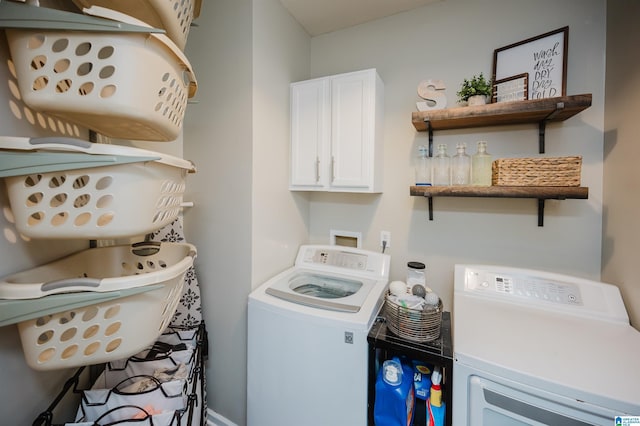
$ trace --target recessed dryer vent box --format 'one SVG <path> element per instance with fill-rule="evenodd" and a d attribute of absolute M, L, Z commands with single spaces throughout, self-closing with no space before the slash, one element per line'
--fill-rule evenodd
<path fill-rule="evenodd" d="M 347 231 L 337 230 L 330 230 L 330 244 L 350 247 L 357 248 L 361 248 L 362 240 L 362 233 L 360 232 Z"/>

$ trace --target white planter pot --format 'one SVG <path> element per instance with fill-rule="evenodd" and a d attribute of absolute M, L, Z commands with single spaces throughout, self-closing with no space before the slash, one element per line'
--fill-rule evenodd
<path fill-rule="evenodd" d="M 468 106 L 483 105 L 487 103 L 485 95 L 475 95 L 468 98 Z"/>

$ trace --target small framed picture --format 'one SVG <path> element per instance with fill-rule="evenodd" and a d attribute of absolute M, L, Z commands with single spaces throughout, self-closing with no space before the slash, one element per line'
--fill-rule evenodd
<path fill-rule="evenodd" d="M 506 102 L 526 100 L 528 99 L 528 80 L 529 76 L 528 73 L 523 73 L 517 75 L 498 80 L 494 82 L 493 86 L 492 103 L 501 102 Z"/>
<path fill-rule="evenodd" d="M 567 55 L 568 45 L 568 35 L 569 27 L 565 27 L 500 48 L 494 50 L 493 71 L 493 82 L 520 75 L 524 73 L 528 73 L 528 99 L 537 99 L 566 96 Z"/>

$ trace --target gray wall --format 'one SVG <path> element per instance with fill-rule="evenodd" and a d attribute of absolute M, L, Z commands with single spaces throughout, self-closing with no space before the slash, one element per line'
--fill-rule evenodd
<path fill-rule="evenodd" d="M 245 424 L 246 378 L 246 301 L 253 284 L 266 279 L 292 263 L 299 244 L 307 238 L 307 202 L 290 196 L 287 185 L 289 82 L 309 75 L 309 38 L 276 0 L 247 1 L 243 0 L 204 1 L 200 26 L 192 31 L 187 49 L 199 80 L 198 103 L 189 106 L 184 131 L 184 156 L 196 162 L 199 172 L 189 181 L 187 197 L 195 201 L 196 206 L 185 213 L 185 230 L 188 239 L 198 247 L 197 271 L 202 290 L 203 310 L 210 337 L 210 356 L 208 376 L 208 404 L 217 413 L 238 424 Z"/>
<path fill-rule="evenodd" d="M 636 267 L 640 229 L 638 225 L 640 175 L 635 173 L 640 155 L 640 146 L 638 142 L 640 105 L 640 57 L 637 53 L 637 47 L 640 43 L 640 30 L 636 22 L 640 16 L 640 4 L 633 0 L 608 1 L 607 16 L 606 111 L 605 122 L 603 243 L 602 264 L 602 280 L 620 285 L 634 327 L 640 328 L 640 286 Z"/>
<path fill-rule="evenodd" d="M 195 207 L 185 213 L 185 231 L 187 238 L 199 248 L 196 268 L 201 288 L 203 314 L 208 327 L 211 351 L 208 366 L 208 403 L 215 411 L 242 425 L 244 415 L 246 331 L 245 306 L 251 278 L 251 240 L 252 124 L 252 2 L 248 0 L 204 2 L 199 26 L 192 32 L 186 49 L 198 76 L 199 86 L 196 103 L 188 106 L 184 130 L 184 156 L 197 163 L 198 171 L 187 187 L 188 197 L 195 202 Z"/>
<path fill-rule="evenodd" d="M 377 250 L 381 230 L 391 231 L 391 279 L 404 279 L 407 260 L 417 260 L 426 263 L 428 284 L 444 298 L 445 308 L 451 308 L 454 263 L 485 263 L 544 269 L 596 279 L 600 279 L 604 94 L 605 2 L 600 0 L 514 2 L 509 0 L 447 0 L 367 24 L 312 38 L 311 71 L 314 76 L 372 67 L 377 68 L 385 84 L 384 193 L 380 196 L 316 194 L 311 199 L 311 241 L 326 241 L 331 228 L 363 232 L 365 248 Z M 419 145 L 427 143 L 427 132 L 416 132 L 410 121 L 418 97 L 416 91 L 420 80 L 432 78 L 445 80 L 448 105 L 453 106 L 462 80 L 480 72 L 491 76 L 494 49 L 569 25 L 567 94 L 593 93 L 593 106 L 567 121 L 547 126 L 545 156 L 583 155 L 582 184 L 589 187 L 589 200 L 546 201 L 544 227 L 537 227 L 537 205 L 535 200 L 472 198 L 434 198 L 434 221 L 428 221 L 426 198 L 408 196 L 413 173 L 411 163 Z M 465 142 L 470 153 L 475 153 L 477 140 L 487 140 L 489 152 L 495 157 L 538 157 L 538 128 L 534 124 L 435 132 L 434 143 L 446 143 L 451 156 L 458 142 Z"/>

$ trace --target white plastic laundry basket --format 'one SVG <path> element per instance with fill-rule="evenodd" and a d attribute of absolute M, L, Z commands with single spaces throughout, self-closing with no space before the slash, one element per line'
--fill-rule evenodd
<path fill-rule="evenodd" d="M 96 6 L 107 8 L 129 15 L 146 23 L 153 27 L 164 29 L 173 42 L 181 49 L 185 47 L 189 33 L 192 21 L 199 16 L 201 5 L 201 0 L 139 0 L 135 1 L 129 0 L 73 0 L 76 5 L 81 9 Z"/>
<path fill-rule="evenodd" d="M 197 83 L 189 61 L 179 48 L 165 35 L 149 33 L 127 33 L 24 29 L 6 29 L 11 55 L 15 66 L 19 90 L 25 104 L 35 110 L 71 121 L 113 138 L 155 141 L 171 141 L 177 138 L 182 127 L 188 99 L 195 94 Z"/>
<path fill-rule="evenodd" d="M 89 249 L 48 264 L 7 277 L 0 281 L 0 299 L 28 299 L 66 292 L 86 291 L 91 292 L 103 292 L 134 287 L 148 287 L 150 291 L 43 316 L 18 323 L 24 354 L 28 364 L 36 370 L 48 370 L 100 363 L 126 358 L 152 345 L 169 324 L 182 294 L 185 273 L 193 264 L 196 253 L 195 246 L 184 243 L 168 243 L 146 242 L 131 245 Z"/>
<path fill-rule="evenodd" d="M 116 145 L 96 144 L 78 140 L 55 138 L 34 139 L 10 137 L 0 137 L 0 174 L 4 176 L 17 230 L 24 235 L 33 238 L 76 238 L 107 239 L 141 235 L 157 230 L 170 223 L 178 216 L 186 187 L 186 174 L 196 171 L 193 163 L 182 159 L 150 151 Z M 11 158 L 17 155 L 29 159 L 30 150 L 39 155 L 28 168 L 16 169 L 16 161 Z M 74 155 L 78 156 L 80 161 L 70 162 Z M 92 167 L 93 162 L 98 163 L 99 167 Z M 64 160 L 56 159 L 63 154 Z M 145 161 L 135 162 L 137 158 Z"/>

